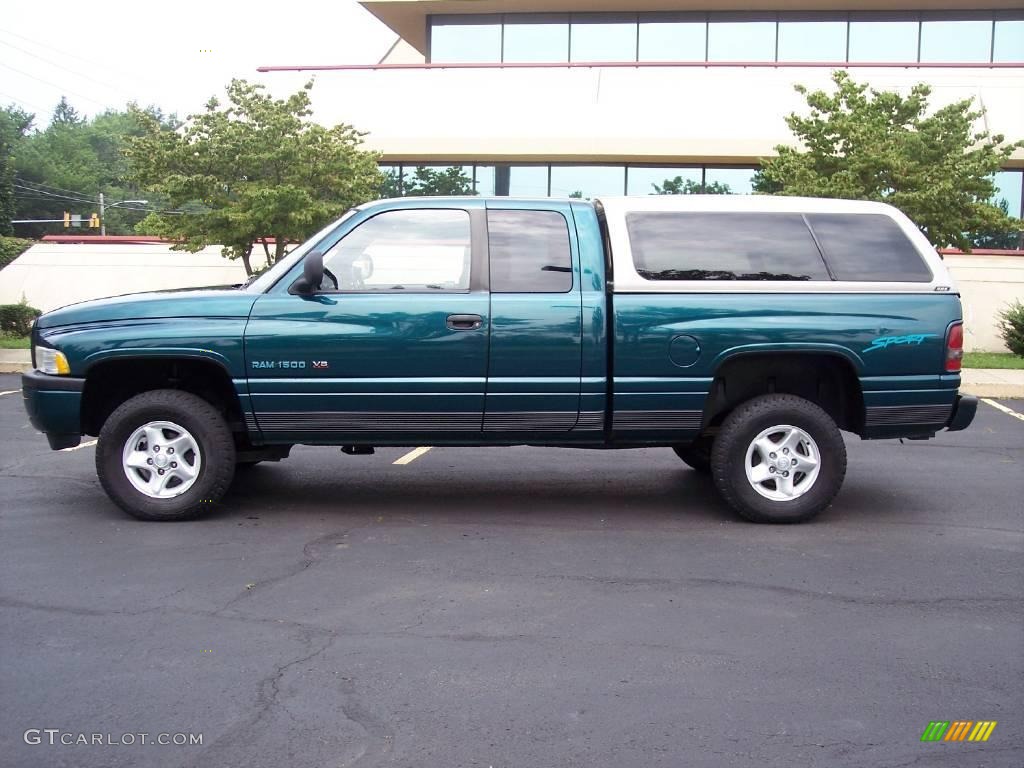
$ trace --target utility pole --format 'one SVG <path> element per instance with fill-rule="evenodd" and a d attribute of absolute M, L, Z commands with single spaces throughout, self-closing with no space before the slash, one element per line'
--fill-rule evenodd
<path fill-rule="evenodd" d="M 100 231 L 101 236 L 105 236 L 105 216 L 104 199 L 104 195 L 101 191 L 99 194 L 99 214 L 101 233 Z"/>

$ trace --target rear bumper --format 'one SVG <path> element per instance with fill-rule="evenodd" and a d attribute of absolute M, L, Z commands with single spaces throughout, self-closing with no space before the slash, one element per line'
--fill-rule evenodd
<path fill-rule="evenodd" d="M 972 422 L 975 416 L 978 404 L 978 398 L 970 395 L 958 395 L 953 407 L 953 411 L 947 424 L 948 431 L 958 431 L 966 429 Z"/>
<path fill-rule="evenodd" d="M 22 375 L 22 399 L 32 426 L 45 434 L 52 449 L 58 450 L 79 445 L 81 438 L 81 403 L 85 379 L 49 375 L 33 370 Z"/>

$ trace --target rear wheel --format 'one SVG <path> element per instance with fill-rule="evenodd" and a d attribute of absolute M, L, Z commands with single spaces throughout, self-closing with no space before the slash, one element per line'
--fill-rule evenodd
<path fill-rule="evenodd" d="M 846 450 L 840 431 L 829 415 L 817 405 L 794 395 L 774 394 L 755 398 L 737 407 L 724 421 L 713 446 L 711 458 L 712 473 L 716 486 L 728 503 L 746 519 L 763 523 L 793 523 L 808 520 L 829 506 L 842 485 L 846 469 Z"/>
<path fill-rule="evenodd" d="M 209 403 L 193 394 L 176 390 L 156 390 L 140 394 L 126 401 L 111 414 L 100 432 L 96 453 L 97 474 L 108 496 L 125 511 L 138 519 L 156 521 L 184 520 L 200 514 L 221 498 L 232 480 L 235 467 L 235 446 L 225 418 Z"/>
<path fill-rule="evenodd" d="M 690 444 L 673 446 L 673 450 L 680 459 L 693 469 L 703 474 L 711 474 L 711 453 L 714 440 L 709 437 L 699 437 Z"/>

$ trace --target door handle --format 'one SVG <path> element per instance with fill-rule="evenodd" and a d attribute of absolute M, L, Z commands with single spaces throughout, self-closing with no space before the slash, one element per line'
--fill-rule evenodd
<path fill-rule="evenodd" d="M 447 327 L 452 330 L 465 331 L 478 330 L 482 325 L 482 316 L 473 314 L 452 314 L 447 317 Z"/>

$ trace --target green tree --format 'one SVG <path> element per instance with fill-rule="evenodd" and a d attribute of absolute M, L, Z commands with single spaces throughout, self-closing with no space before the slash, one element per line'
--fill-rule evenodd
<path fill-rule="evenodd" d="M 406 196 L 464 196 L 475 195 L 472 179 L 460 166 L 454 166 L 437 169 L 426 166 L 418 166 L 411 176 L 407 172 L 403 175 L 402 186 L 402 193 Z"/>
<path fill-rule="evenodd" d="M 35 117 L 12 104 L 0 110 L 0 236 L 10 236 L 14 234 L 12 219 L 17 218 L 16 201 L 14 190 L 15 168 L 16 157 L 24 143 L 24 139 Z"/>
<path fill-rule="evenodd" d="M 78 125 L 83 124 L 87 121 L 81 117 L 78 112 L 67 100 L 66 96 L 62 96 L 60 101 L 55 108 L 51 121 L 54 125 Z"/>
<path fill-rule="evenodd" d="M 833 73 L 835 92 L 811 91 L 799 84 L 795 89 L 806 98 L 809 115 L 790 114 L 785 121 L 803 147 L 777 146 L 778 157 L 763 160 L 754 183 L 755 191 L 766 193 L 882 201 L 895 206 L 911 217 L 936 247 L 952 245 L 967 250 L 974 236 L 1010 231 L 1014 225 L 1007 215 L 991 202 L 995 192 L 993 176 L 1022 142 L 1005 143 L 1004 136 L 974 129 L 984 112 L 972 110 L 973 99 L 966 99 L 929 112 L 930 88 L 924 84 L 915 85 L 907 96 L 892 91 L 878 91 L 853 81 L 844 70 Z"/>
<path fill-rule="evenodd" d="M 327 128 L 309 120 L 311 82 L 284 100 L 271 98 L 260 85 L 234 79 L 227 89 L 227 106 L 211 97 L 204 112 L 190 116 L 182 132 L 165 131 L 152 116 L 138 115 L 148 127 L 145 135 L 130 141 L 129 156 L 135 180 L 148 190 L 164 195 L 171 206 L 185 213 L 153 213 L 142 222 L 139 229 L 178 241 L 177 248 L 194 252 L 212 244 L 222 244 L 225 257 L 242 259 L 248 274 L 252 274 L 251 255 L 255 244 L 261 244 L 270 264 L 282 259 L 289 241 L 302 240 L 350 207 L 376 197 L 384 181 L 374 153 L 361 149 L 363 135 L 346 123 Z M 275 239 L 272 249 L 267 238 Z"/>
<path fill-rule="evenodd" d="M 720 194 L 724 195 L 733 194 L 728 184 L 720 182 L 713 182 L 706 184 L 690 179 L 684 180 L 680 175 L 672 179 L 666 179 L 661 185 L 653 184 L 654 194 L 659 195 L 702 194 Z"/>
<path fill-rule="evenodd" d="M 64 98 L 55 109 L 50 123 L 45 129 L 34 131 L 25 138 L 16 159 L 17 182 L 15 191 L 17 219 L 60 219 L 65 210 L 85 217 L 98 210 L 98 194 L 103 192 L 109 205 L 127 199 L 138 199 L 142 196 L 139 187 L 130 181 L 125 151 L 129 137 L 143 135 L 144 128 L 139 116 L 143 114 L 159 123 L 163 130 L 172 131 L 178 124 L 174 116 L 165 116 L 158 108 L 150 107 L 143 110 L 132 104 L 127 110 L 108 110 L 90 119 L 81 117 Z M 145 214 L 125 208 L 107 208 L 105 224 L 108 234 L 129 233 Z M 18 234 L 37 236 L 61 225 L 19 225 Z M 149 196 L 152 207 L 159 207 L 162 201 L 153 196 Z"/>

